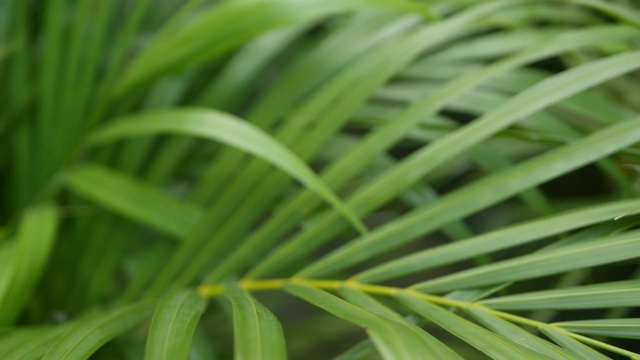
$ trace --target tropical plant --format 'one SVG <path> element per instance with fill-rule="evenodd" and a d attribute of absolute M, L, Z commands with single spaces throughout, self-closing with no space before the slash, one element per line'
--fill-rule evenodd
<path fill-rule="evenodd" d="M 0 135 L 1 202 L 0 215 L 0 359 L 280 359 L 284 358 L 387 359 L 640 359 L 640 267 L 639 147 L 640 137 L 640 9 L 634 0 L 473 1 L 469 0 L 261 0 L 191 1 L 8 0 L 0 2 Z"/>

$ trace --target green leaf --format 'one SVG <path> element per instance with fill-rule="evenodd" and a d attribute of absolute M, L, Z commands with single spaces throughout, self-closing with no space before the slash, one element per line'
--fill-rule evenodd
<path fill-rule="evenodd" d="M 353 304 L 360 307 L 365 310 L 384 318 L 396 321 L 398 325 L 403 326 L 414 333 L 422 339 L 426 346 L 426 349 L 420 353 L 424 358 L 442 359 L 453 360 L 462 358 L 439 340 L 414 324 L 409 322 L 399 314 L 393 311 L 380 303 L 370 296 L 362 292 L 346 286 L 339 289 L 339 293 L 346 299 Z"/>
<path fill-rule="evenodd" d="M 404 304 L 428 320 L 432 321 L 437 325 L 494 359 L 514 360 L 521 359 L 531 359 L 523 350 L 521 346 L 516 343 L 508 341 L 446 310 L 405 293 L 399 293 L 394 296 Z"/>
<path fill-rule="evenodd" d="M 329 75 L 333 72 L 342 70 L 287 117 L 279 134 L 285 133 L 292 141 L 297 140 L 299 153 L 308 155 L 318 151 L 318 145 L 327 138 L 327 130 L 321 129 L 334 127 L 348 118 L 372 92 L 421 53 L 458 37 L 469 26 L 480 17 L 510 4 L 503 2 L 488 2 L 464 11 L 445 21 L 418 27 L 415 31 L 395 36 L 393 41 L 379 39 L 373 43 L 369 38 L 363 47 L 362 42 L 354 46 L 348 42 L 354 35 L 352 30 L 334 34 L 337 38 L 326 45 L 308 61 L 295 64 L 295 71 L 288 74 L 291 81 L 283 82 L 286 87 L 274 87 L 274 93 L 269 93 L 262 104 L 271 111 L 264 110 L 262 117 L 271 118 L 273 114 L 278 115 L 282 109 L 273 106 L 274 102 L 281 103 L 280 97 L 289 100 L 284 104 L 288 107 L 298 91 L 303 91 L 319 80 L 318 73 Z M 273 247 L 279 236 L 298 224 L 317 204 L 317 199 L 307 190 L 282 209 L 264 226 L 239 247 L 207 281 L 213 281 L 231 267 L 241 266 L 248 253 L 263 253 Z M 402 137 L 403 131 L 396 129 L 388 132 L 381 131 L 361 143 L 359 150 L 346 155 L 327 169 L 324 178 L 328 184 L 336 188 L 343 186 L 369 163 Z M 299 251 L 343 227 L 343 222 L 334 219 L 324 226 L 313 226 L 313 233 L 305 232 L 278 255 L 268 266 L 285 263 L 291 254 Z M 405 18 L 378 29 L 367 22 L 368 27 L 357 26 L 357 33 L 366 33 L 375 38 L 399 32 L 398 27 L 405 28 L 408 24 Z M 270 177 L 269 187 L 262 184 L 259 192 L 252 188 L 253 199 L 263 199 L 281 187 L 282 180 Z M 348 54 L 355 58 L 351 61 L 342 54 L 336 61 L 345 62 L 348 66 L 343 69 L 325 61 L 335 50 L 335 46 L 349 47 Z M 323 114 L 323 121 L 312 132 L 300 132 L 301 120 L 317 118 L 318 114 Z M 407 130 L 412 127 L 407 121 L 415 124 L 421 117 L 416 114 L 399 126 Z M 354 49 L 362 51 L 370 47 L 374 48 L 357 57 Z M 319 70 L 307 75 L 309 67 Z M 255 175 L 245 175 L 251 178 L 262 178 Z M 275 94 L 280 95 L 267 102 Z M 247 188 L 238 189 L 245 193 Z M 292 131 L 299 136 L 291 136 Z"/>
<path fill-rule="evenodd" d="M 305 1 L 291 0 L 254 0 L 252 1 L 228 1 L 200 13 L 183 28 L 153 42 L 137 57 L 117 85 L 114 92 L 117 97 L 132 88 L 165 72 L 187 67 L 221 55 L 256 36 L 269 30 L 287 26 L 312 22 L 327 16 L 375 6 L 389 7 L 407 11 L 425 11 L 419 5 L 403 0 L 309 0 Z"/>
<path fill-rule="evenodd" d="M 219 141 L 247 152 L 263 159 L 284 171 L 301 182 L 324 199 L 345 216 L 353 226 L 361 232 L 366 232 L 366 227 L 351 210 L 346 207 L 342 202 L 317 176 L 308 166 L 293 153 L 260 129 L 229 114 L 207 109 L 180 109 L 149 113 L 125 117 L 111 123 L 93 135 L 90 140 L 92 144 L 99 144 L 125 138 L 163 133 L 186 135 Z"/>
<path fill-rule="evenodd" d="M 614 3 L 606 2 L 598 0 L 576 0 L 576 4 L 579 4 L 587 7 L 591 7 L 607 15 L 621 20 L 637 27 L 640 27 L 640 13 L 636 8 L 625 6 L 618 5 Z"/>
<path fill-rule="evenodd" d="M 575 358 L 587 360 L 594 360 L 611 359 L 597 352 L 593 349 L 574 339 L 567 335 L 567 333 L 558 329 L 548 326 L 544 326 L 539 329 L 540 331 L 564 348 L 574 353 L 575 354 Z"/>
<path fill-rule="evenodd" d="M 566 330 L 577 333 L 582 334 L 604 336 L 617 338 L 640 339 L 640 318 L 626 318 L 622 319 L 608 319 L 586 320 L 563 322 L 552 324 Z M 636 299 L 635 306 L 639 303 Z"/>
<path fill-rule="evenodd" d="M 145 353 L 145 360 L 152 360 L 159 359 L 168 360 L 179 360 L 188 358 L 192 338 L 197 324 L 206 307 L 206 300 L 196 292 L 191 290 L 186 290 L 168 296 L 158 304 L 153 317 L 147 341 Z"/>
<path fill-rule="evenodd" d="M 488 299 L 479 303 L 490 308 L 504 310 L 573 309 L 585 309 L 608 308 L 635 306 L 640 303 L 640 280 L 624 281 L 582 286 L 570 288 L 531 292 Z"/>
<path fill-rule="evenodd" d="M 69 188 L 80 195 L 89 199 L 104 207 L 124 216 L 148 225 L 166 234 L 183 239 L 201 217 L 202 211 L 196 205 L 175 199 L 153 185 L 143 183 L 127 175 L 99 165 L 90 164 L 72 168 L 66 172 L 65 181 Z"/>
<path fill-rule="evenodd" d="M 387 62 L 381 61 L 384 56 L 378 48 L 387 37 L 404 38 L 402 34 L 411 26 L 417 23 L 416 19 L 403 17 L 383 12 L 364 12 L 348 18 L 345 24 L 329 34 L 325 39 L 302 56 L 294 59 L 284 72 L 260 99 L 247 115 L 248 121 L 263 129 L 269 129 L 278 123 L 279 118 L 283 117 L 284 122 L 275 132 L 274 136 L 282 140 L 286 129 L 291 127 L 287 123 L 295 123 L 296 136 L 286 135 L 288 145 L 293 146 L 294 140 L 305 145 L 302 134 L 319 138 L 314 132 L 300 132 L 299 119 L 315 119 L 319 113 L 324 113 L 323 122 L 334 123 L 353 111 L 353 109 L 336 111 L 335 97 L 346 92 L 345 88 L 352 94 L 362 93 L 357 98 L 349 100 L 349 108 L 356 106 L 382 82 L 379 78 L 389 78 L 390 69 L 396 69 L 408 61 L 403 56 Z M 194 197 L 207 199 L 220 190 L 220 186 L 229 181 L 236 172 L 228 171 L 221 174 L 219 168 L 234 168 L 237 163 L 243 161 L 244 155 L 231 149 L 224 149 L 214 162 L 210 163 L 206 172 L 194 190 Z M 376 73 L 355 89 L 352 84 L 353 77 L 362 73 Z M 243 177 L 253 173 L 253 161 L 240 171 Z M 373 59 L 382 63 L 376 71 L 369 70 Z M 332 84 L 324 84 L 328 79 Z M 226 89 L 229 84 L 222 84 Z M 325 61 L 330 57 L 331 61 Z"/>
<path fill-rule="evenodd" d="M 256 38 L 237 51 L 222 70 L 217 74 L 215 79 L 204 89 L 200 92 L 194 104 L 231 112 L 238 108 L 255 87 L 255 83 L 260 79 L 261 73 L 274 58 L 281 53 L 286 46 L 290 46 L 295 39 L 309 29 L 305 26 L 295 26 L 268 32 Z"/>
<path fill-rule="evenodd" d="M 521 54 L 497 63 L 484 70 L 461 77 L 444 86 L 436 93 L 421 99 L 404 111 L 388 125 L 372 133 L 356 150 L 348 154 L 338 161 L 326 173 L 339 178 L 352 173 L 366 164 L 371 157 L 390 146 L 419 122 L 431 115 L 453 98 L 503 72 L 527 62 L 580 46 L 637 35 L 634 30 L 616 28 L 594 30 L 572 33 L 545 44 L 537 44 Z M 453 140 L 439 146 L 423 148 L 403 162 L 357 192 L 350 201 L 356 210 L 362 212 L 367 211 L 389 200 L 421 178 L 440 163 L 444 163 L 465 150 L 463 145 L 470 144 L 470 138 L 488 128 L 479 125 L 472 131 L 465 131 Z M 327 231 L 327 227 L 335 228 L 335 219 L 331 215 L 325 217 L 314 227 L 283 246 L 275 253 L 252 271 L 251 276 L 264 276 L 258 274 L 285 262 L 295 255 L 307 253 L 327 240 L 336 231 Z M 465 27 L 472 26 L 477 17 L 504 10 L 500 6 L 511 5 L 515 3 L 487 2 L 479 6 L 473 7 L 433 26 L 425 28 L 426 36 L 419 43 L 411 45 L 414 48 L 423 42 L 444 37 L 456 36 Z M 538 99 L 533 97 L 525 99 L 517 99 L 507 113 L 513 116 L 524 109 L 523 117 L 536 110 L 526 108 L 531 105 L 536 105 Z M 497 122 L 496 118 L 487 120 L 488 123 Z M 406 52 L 401 47 L 395 52 Z"/>
<path fill-rule="evenodd" d="M 336 357 L 332 360 L 359 360 L 366 359 L 366 356 L 371 356 L 375 351 L 374 345 L 369 339 L 362 341 Z"/>
<path fill-rule="evenodd" d="M 132 330 L 150 317 L 154 304 L 148 301 L 117 308 L 106 312 L 89 316 L 74 323 L 58 340 L 47 352 L 42 360 L 80 360 L 88 359 L 96 350 L 109 341 Z"/>
<path fill-rule="evenodd" d="M 57 325 L 58 326 L 40 328 L 26 329 L 11 329 L 9 335 L 0 339 L 0 358 L 4 360 L 16 360 L 41 359 L 46 352 L 68 328 L 67 324 Z"/>
<path fill-rule="evenodd" d="M 378 282 L 467 259 L 477 256 L 543 239 L 549 236 L 584 227 L 599 222 L 613 219 L 621 214 L 630 214 L 640 211 L 640 200 L 627 200 L 612 203 L 580 208 L 544 218 L 510 226 L 485 234 L 467 239 L 463 241 L 413 253 L 374 267 L 352 277 L 359 282 Z"/>
<path fill-rule="evenodd" d="M 572 360 L 573 354 L 562 351 L 561 349 L 546 340 L 532 334 L 521 328 L 495 316 L 477 307 L 469 307 L 464 310 L 488 328 L 494 332 L 500 334 L 508 339 L 533 350 L 550 359 L 559 360 Z"/>
<path fill-rule="evenodd" d="M 328 255 L 312 264 L 298 274 L 302 277 L 317 276 L 342 269 L 394 248 L 423 234 L 438 227 L 516 194 L 521 191 L 596 160 L 637 142 L 640 137 L 640 116 L 625 122 L 609 127 L 581 140 L 572 143 L 566 146 L 536 157 L 511 168 L 476 181 L 443 197 L 439 201 L 428 204 L 353 241 L 335 250 Z"/>
<path fill-rule="evenodd" d="M 596 241 L 592 241 L 587 244 L 579 244 L 563 247 L 559 249 L 542 253 L 536 253 L 498 262 L 419 283 L 413 286 L 416 290 L 434 292 L 441 292 L 454 289 L 474 287 L 533 278 L 584 268 L 640 257 L 640 231 L 632 231 L 621 235 L 604 237 Z"/>
<path fill-rule="evenodd" d="M 25 306 L 41 276 L 44 268 L 47 264 L 54 241 L 58 226 L 58 211 L 52 204 L 44 204 L 29 208 L 23 214 L 20 220 L 16 237 L 9 247 L 3 247 L 0 253 L 0 258 L 5 260 L 0 266 L 0 320 L 0 325 L 10 325 L 16 320 Z"/>
<path fill-rule="evenodd" d="M 346 320 L 364 328 L 383 359 L 424 359 L 424 354 L 434 354 L 438 353 L 427 339 L 406 325 L 401 323 L 394 319 L 380 316 L 353 305 L 341 299 L 326 292 L 310 286 L 295 284 L 286 284 L 284 290 L 342 319 Z"/>
<path fill-rule="evenodd" d="M 244 290 L 231 284 L 225 287 L 225 295 L 231 303 L 233 307 L 234 337 L 234 358 L 238 360 L 269 360 L 286 359 L 286 349 L 284 336 L 282 328 L 277 318 L 268 309 L 258 302 Z"/>

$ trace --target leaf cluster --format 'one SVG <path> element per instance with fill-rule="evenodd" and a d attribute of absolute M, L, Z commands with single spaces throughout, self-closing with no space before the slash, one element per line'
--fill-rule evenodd
<path fill-rule="evenodd" d="M 0 193 L 0 359 L 327 359 L 640 359 L 640 228 L 640 97 L 640 9 L 634 1 L 571 0 L 441 0 L 156 0 L 7 0 L 0 3 Z"/>

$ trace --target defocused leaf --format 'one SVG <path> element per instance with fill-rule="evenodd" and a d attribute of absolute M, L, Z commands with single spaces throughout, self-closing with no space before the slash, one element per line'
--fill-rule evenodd
<path fill-rule="evenodd" d="M 636 9 L 625 6 L 618 5 L 614 3 L 597 0 L 576 0 L 576 3 L 579 4 L 591 7 L 604 13 L 608 15 L 622 20 L 637 27 L 640 27 L 640 12 Z"/>
<path fill-rule="evenodd" d="M 31 329 L 21 329 L 11 330 L 9 335 L 0 339 L 0 359 L 15 360 L 40 359 L 46 352 L 69 327 L 65 325 L 57 325 L 59 326 Z"/>
<path fill-rule="evenodd" d="M 279 321 L 270 311 L 242 289 L 230 284 L 225 289 L 225 295 L 229 300 L 233 306 L 234 336 L 234 358 L 238 360 L 257 360 L 261 359 L 268 360 L 286 359 L 286 349 L 283 331 Z"/>
<path fill-rule="evenodd" d="M 640 82 L 640 10 L 633 0 L 534 1 L 530 0 L 135 0 L 54 0 L 42 1 L 0 0 L 0 192 L 0 359 L 248 359 L 319 358 L 450 359 L 473 358 L 557 360 L 623 358 L 640 359 L 633 341 L 640 341 L 638 263 L 640 252 L 640 184 L 636 168 L 640 158 Z M 375 229 L 367 233 L 362 218 Z"/>
<path fill-rule="evenodd" d="M 170 235 L 183 239 L 193 226 L 200 218 L 202 211 L 195 205 L 171 197 L 152 185 L 140 182 L 122 173 L 97 165 L 85 165 L 69 170 L 65 177 L 67 185 L 75 192 L 107 208 L 134 220 L 142 222 Z"/>
<path fill-rule="evenodd" d="M 370 340 L 366 340 L 359 343 L 341 354 L 332 360 L 359 360 L 366 359 L 367 356 L 370 356 L 375 353 L 375 348 Z"/>
<path fill-rule="evenodd" d="M 44 268 L 47 264 L 53 244 L 58 225 L 58 210 L 52 204 L 44 204 L 27 209 L 21 217 L 17 234 L 13 244 L 10 248 L 3 247 L 1 257 L 7 261 L 0 264 L 0 306 L 0 325 L 10 325 L 18 318 L 38 281 Z"/>
<path fill-rule="evenodd" d="M 306 23 L 330 15 L 373 6 L 380 6 L 412 11 L 423 11 L 421 7 L 408 1 L 370 0 L 319 0 L 305 1 L 279 0 L 255 0 L 253 1 L 231 1 L 212 7 L 200 14 L 182 29 L 176 31 L 152 44 L 139 55 L 120 81 L 114 92 L 118 95 L 143 82 L 166 71 L 183 68 L 216 57 L 265 31 L 289 25 Z"/>
<path fill-rule="evenodd" d="M 366 228 L 354 213 L 345 206 L 342 202 L 317 176 L 309 167 L 294 154 L 261 130 L 229 114 L 206 109 L 183 109 L 144 114 L 122 118 L 108 125 L 94 134 L 90 141 L 94 144 L 99 144 L 124 138 L 165 133 L 186 135 L 219 141 L 238 148 L 266 160 L 300 181 L 332 205 L 348 219 L 355 228 L 362 232 L 366 232 Z"/>
<path fill-rule="evenodd" d="M 154 303 L 146 301 L 137 304 L 124 306 L 106 312 L 88 316 L 75 322 L 66 332 L 59 337 L 57 341 L 46 353 L 42 359 L 45 360 L 81 360 L 88 359 L 96 350 L 109 341 L 132 330 L 150 317 L 153 310 Z"/>

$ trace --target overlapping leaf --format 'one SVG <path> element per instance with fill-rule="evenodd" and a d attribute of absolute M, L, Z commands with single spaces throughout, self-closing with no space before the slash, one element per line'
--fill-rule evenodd
<path fill-rule="evenodd" d="M 107 342 L 132 330 L 150 317 L 153 310 L 153 302 L 146 301 L 136 304 L 123 306 L 106 312 L 88 316 L 74 323 L 65 333 L 61 335 L 53 345 L 46 353 L 42 359 L 47 360 L 58 360 L 87 359 L 98 349 Z"/>
<path fill-rule="evenodd" d="M 435 339 L 428 338 L 418 333 L 408 325 L 393 319 L 385 318 L 344 301 L 319 289 L 304 285 L 293 284 L 285 287 L 288 292 L 309 302 L 339 317 L 364 328 L 380 354 L 385 359 L 421 359 L 427 354 L 437 356 L 444 351 L 454 358 L 452 353 L 443 350 L 441 346 L 433 344 Z"/>
<path fill-rule="evenodd" d="M 196 205 L 175 199 L 149 184 L 141 183 L 126 175 L 107 168 L 95 165 L 85 165 L 73 169 L 67 172 L 65 179 L 69 187 L 75 192 L 109 209 L 138 221 L 145 223 L 167 234 L 183 239 L 199 219 L 202 211 Z"/>
<path fill-rule="evenodd" d="M 123 138 L 162 133 L 168 133 L 195 136 L 219 141 L 229 144 L 269 161 L 303 183 L 339 210 L 359 230 L 364 232 L 366 228 L 354 213 L 345 206 L 339 199 L 314 173 L 305 163 L 279 143 L 270 138 L 267 134 L 231 115 L 206 109 L 184 109 L 145 114 L 120 119 L 94 134 L 90 141 L 94 144 L 112 141 Z"/>

